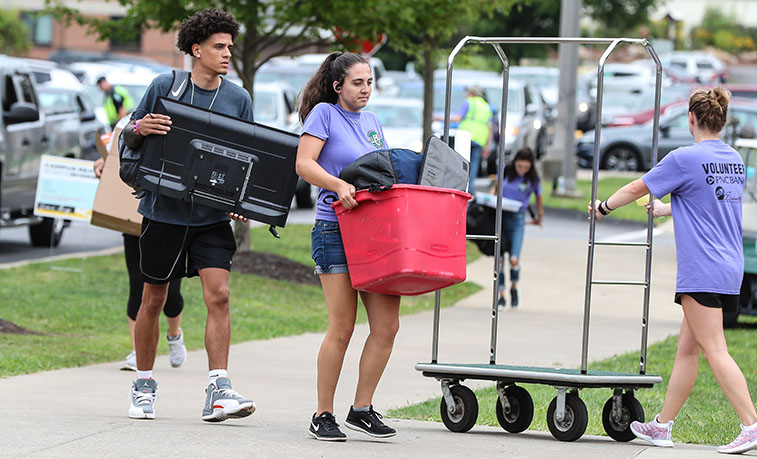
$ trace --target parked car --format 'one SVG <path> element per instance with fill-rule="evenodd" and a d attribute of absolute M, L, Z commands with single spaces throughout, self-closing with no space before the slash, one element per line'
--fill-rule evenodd
<path fill-rule="evenodd" d="M 288 59 L 274 59 L 262 65 L 255 75 L 255 83 L 267 83 L 282 82 L 287 84 L 295 90 L 298 95 L 304 88 L 309 79 L 314 75 L 315 68 L 298 65 L 296 61 Z"/>
<path fill-rule="evenodd" d="M 324 61 L 328 54 L 317 53 L 315 54 L 306 54 L 295 56 L 278 56 L 271 59 L 260 68 L 256 74 L 256 79 L 267 82 L 274 81 L 285 81 L 293 87 L 299 93 L 316 70 Z M 380 81 L 386 74 L 386 70 L 383 63 L 379 58 L 369 56 L 368 60 L 374 81 L 374 89 L 379 93 L 383 88 Z M 272 79 L 275 74 L 278 79 Z"/>
<path fill-rule="evenodd" d="M 653 119 L 643 124 L 623 127 L 609 127 L 601 129 L 600 152 L 600 168 L 614 170 L 642 171 L 650 168 L 652 164 L 652 130 Z M 663 158 L 667 153 L 681 146 L 690 145 L 694 140 L 689 131 L 688 124 L 688 102 L 683 102 L 670 107 L 660 118 L 658 141 L 658 160 Z M 731 140 L 726 138 L 735 136 L 729 130 L 737 132 L 744 128 L 754 129 L 757 125 L 757 105 L 748 101 L 732 99 L 728 108 L 728 120 L 721 134 L 725 141 Z M 579 139 L 576 152 L 579 166 L 591 169 L 594 153 L 594 131 L 588 131 Z"/>
<path fill-rule="evenodd" d="M 654 87 L 641 91 L 635 91 L 629 95 L 621 95 L 618 101 L 613 93 L 609 93 L 603 108 L 603 126 L 625 126 L 644 123 L 654 117 Z M 676 85 L 661 88 L 660 109 L 661 115 L 671 106 L 679 102 L 688 100 L 692 87 L 688 85 Z M 611 108 L 605 112 L 606 107 Z"/>
<path fill-rule="evenodd" d="M 256 122 L 284 130 L 296 132 L 297 116 L 295 112 L 296 94 L 294 89 L 286 83 L 269 83 L 255 82 L 254 89 L 253 114 Z M 235 76 L 225 78 L 242 87 L 242 81 Z"/>
<path fill-rule="evenodd" d="M 91 161 L 101 157 L 96 147 L 96 138 L 111 130 L 109 125 L 98 120 L 95 115 L 95 108 L 82 92 L 82 85 L 76 76 L 71 72 L 58 66 L 56 62 L 30 59 L 25 59 L 32 70 L 37 84 L 41 106 L 52 119 L 59 119 L 60 123 L 53 122 L 59 131 L 66 130 L 72 130 L 76 124 L 71 121 L 70 113 L 75 113 L 79 117 L 78 130 L 78 136 L 82 151 L 82 157 Z"/>
<path fill-rule="evenodd" d="M 509 68 L 510 80 L 517 80 L 530 85 L 538 89 L 541 93 L 544 100 L 549 107 L 556 108 L 559 97 L 559 69 L 555 67 L 527 66 L 514 66 Z"/>
<path fill-rule="evenodd" d="M 60 136 L 65 135 L 67 139 L 65 142 L 78 141 L 81 147 L 83 159 L 96 160 L 101 156 L 96 147 L 96 140 L 101 135 L 110 131 L 110 127 L 98 121 L 94 113 L 94 109 L 87 104 L 79 91 L 48 85 L 39 85 L 38 93 L 40 104 L 49 120 L 55 125 L 58 132 L 57 141 L 61 141 Z"/>
<path fill-rule="evenodd" d="M 41 157 L 46 154 L 81 158 L 81 148 L 77 137 L 58 137 L 56 130 L 61 121 L 47 115 L 41 107 L 37 87 L 32 70 L 23 60 L 0 55 L 0 105 L 2 112 L 0 119 L 0 226 L 28 226 L 32 244 L 57 246 L 66 223 L 59 219 L 34 217 L 33 211 Z M 75 113 L 67 117 L 78 122 Z"/>
<path fill-rule="evenodd" d="M 375 113 L 380 121 L 387 145 L 392 148 L 405 148 L 420 152 L 423 147 L 423 105 L 422 101 L 415 99 L 392 98 L 377 96 L 371 98 L 366 106 L 365 110 Z"/>
<path fill-rule="evenodd" d="M 292 57 L 297 64 L 298 65 L 309 69 L 313 72 L 320 66 L 328 55 L 328 54 L 317 53 L 315 54 L 305 54 Z M 371 68 L 372 76 L 374 80 L 374 88 L 377 92 L 381 92 L 383 89 L 379 81 L 386 75 L 386 70 L 383 63 L 380 58 L 371 56 L 367 58 L 369 64 Z"/>
<path fill-rule="evenodd" d="M 732 94 L 730 96 L 745 99 L 749 99 L 757 102 L 757 85 L 751 84 L 729 84 L 724 87 Z"/>
<path fill-rule="evenodd" d="M 254 98 L 253 111 L 256 122 L 272 126 L 284 130 L 293 131 L 293 125 L 298 123 L 295 107 L 297 95 L 294 89 L 284 83 L 256 83 L 254 87 Z"/>
<path fill-rule="evenodd" d="M 513 153 L 524 146 L 529 146 L 538 154 L 544 154 L 551 139 L 545 127 L 549 125 L 546 112 L 546 105 L 538 90 L 519 81 L 513 80 L 508 83 L 508 95 L 505 136 L 505 149 L 508 155 Z M 454 71 L 450 99 L 451 113 L 457 113 L 465 100 L 465 87 L 476 84 L 483 89 L 487 100 L 493 109 L 493 115 L 498 122 L 502 98 L 503 84 L 502 75 L 492 72 L 482 72 L 471 70 Z M 445 106 L 446 83 L 444 79 L 434 79 L 433 113 L 437 117 L 443 117 Z M 423 81 L 411 81 L 402 85 L 398 97 L 422 100 L 423 92 Z M 441 131 L 441 122 L 433 126 L 434 131 Z M 450 127 L 457 127 L 454 123 Z"/>
<path fill-rule="evenodd" d="M 387 70 L 382 78 L 381 84 L 382 88 L 381 95 L 383 97 L 397 97 L 401 90 L 402 85 L 406 84 L 409 82 L 417 84 L 421 80 L 421 76 L 417 73 L 413 71 L 399 71 Z"/>
<path fill-rule="evenodd" d="M 708 53 L 693 51 L 675 51 L 660 56 L 660 60 L 664 68 L 666 68 L 684 78 L 693 78 L 695 82 L 706 84 L 726 83 L 730 76 L 727 66 L 718 58 Z"/>

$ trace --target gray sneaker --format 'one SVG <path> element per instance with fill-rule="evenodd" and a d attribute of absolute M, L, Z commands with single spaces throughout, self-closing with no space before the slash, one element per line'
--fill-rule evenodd
<path fill-rule="evenodd" d="M 179 329 L 179 335 L 175 337 L 172 337 L 167 334 L 166 338 L 167 337 L 169 349 L 169 357 L 170 363 L 172 367 L 177 367 L 181 366 L 184 362 L 186 358 L 187 352 L 184 342 L 183 337 L 183 333 L 181 329 Z"/>
<path fill-rule="evenodd" d="M 132 350 L 121 364 L 120 370 L 137 371 L 136 354 L 135 350 Z"/>
<path fill-rule="evenodd" d="M 129 417 L 136 419 L 155 419 L 154 405 L 157 395 L 157 380 L 151 379 L 136 379 L 132 384 L 130 397 L 131 401 L 129 411 Z"/>
<path fill-rule="evenodd" d="M 230 379 L 226 377 L 218 377 L 214 383 L 210 383 L 206 389 L 206 399 L 204 408 L 202 414 L 202 420 L 209 422 L 220 422 L 232 418 L 243 418 L 248 416 L 255 412 L 256 408 L 254 401 L 246 399 L 232 389 Z"/>

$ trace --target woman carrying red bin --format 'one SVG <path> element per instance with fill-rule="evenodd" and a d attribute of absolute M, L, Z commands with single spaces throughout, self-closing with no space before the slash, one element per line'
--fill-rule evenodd
<path fill-rule="evenodd" d="M 338 222 L 330 203 L 338 200 L 347 210 L 357 206 L 355 187 L 337 177 L 342 169 L 366 153 L 387 147 L 381 126 L 375 114 L 362 110 L 370 98 L 373 80 L 369 63 L 358 54 L 337 52 L 329 55 L 305 87 L 299 112 L 303 127 L 297 154 L 296 171 L 303 179 L 319 188 L 315 223 L 312 233 L 312 255 L 323 289 L 329 316 L 329 326 L 320 349 L 317 362 L 317 410 L 310 421 L 309 434 L 318 440 L 345 441 L 347 436 L 340 430 L 333 413 L 334 395 L 345 355 L 356 321 L 358 293 L 366 309 L 370 330 L 361 355 L 358 381 L 354 401 L 345 420 L 346 427 L 376 437 L 392 437 L 397 431 L 382 422 L 380 414 L 373 410 L 372 398 L 390 356 L 399 326 L 400 297 L 355 290 L 352 286 Z"/>

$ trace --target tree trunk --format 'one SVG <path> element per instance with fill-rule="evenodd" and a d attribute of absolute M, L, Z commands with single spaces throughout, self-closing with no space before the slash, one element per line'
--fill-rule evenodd
<path fill-rule="evenodd" d="M 433 47 L 429 42 L 424 42 L 423 59 L 423 80 L 424 84 L 423 97 L 424 104 L 423 119 L 423 140 L 427 139 L 432 133 L 431 127 L 433 119 L 433 99 L 434 81 L 433 76 L 435 63 L 433 61 Z"/>
<path fill-rule="evenodd" d="M 243 253 L 251 251 L 250 242 L 250 227 L 248 222 L 243 222 L 236 219 L 233 223 L 233 228 L 236 242 L 237 246 L 237 252 Z"/>
<path fill-rule="evenodd" d="M 256 37 L 254 36 L 255 30 L 254 18 L 246 24 L 247 28 L 247 32 L 242 38 L 242 45 L 238 53 L 232 55 L 234 66 L 243 84 L 243 86 L 248 92 L 254 104 L 254 81 L 256 70 L 257 50 L 255 46 Z M 243 253 L 251 251 L 250 242 L 250 227 L 249 223 L 236 220 L 233 224 L 234 233 L 237 246 L 237 252 Z"/>

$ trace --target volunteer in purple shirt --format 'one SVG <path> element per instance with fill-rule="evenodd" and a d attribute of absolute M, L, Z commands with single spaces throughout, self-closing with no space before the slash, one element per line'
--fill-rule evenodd
<path fill-rule="evenodd" d="M 719 140 L 718 134 L 726 122 L 729 93 L 721 88 L 696 90 L 690 97 L 688 117 L 690 130 L 696 143 L 672 151 L 644 176 L 623 187 L 604 202 L 596 201 L 592 206 L 598 220 L 612 211 L 649 193 L 659 197 L 671 194 L 671 204 L 654 201 L 654 216 L 673 216 L 677 257 L 677 274 L 675 302 L 682 305 L 684 317 L 680 332 L 676 356 L 665 399 L 660 413 L 649 423 L 633 422 L 630 427 L 636 436 L 658 446 L 673 447 L 671 433 L 674 419 L 690 394 L 697 376 L 699 352 L 703 353 L 718 383 L 741 420 L 741 432 L 732 443 L 717 448 L 720 453 L 740 453 L 757 447 L 757 415 L 743 374 L 728 352 L 722 324 L 722 312 L 736 311 L 744 264 L 741 233 L 742 196 L 745 180 L 745 167 L 739 153 Z"/>
<path fill-rule="evenodd" d="M 338 222 L 330 203 L 338 200 L 347 209 L 357 206 L 354 186 L 338 178 L 340 171 L 362 155 L 375 150 L 387 148 L 379 121 L 372 112 L 362 111 L 371 94 L 373 80 L 368 62 L 358 54 L 337 52 L 329 55 L 305 87 L 299 112 L 303 125 L 296 161 L 297 173 L 308 182 L 319 187 L 315 224 L 311 234 L 312 254 L 323 289 L 329 317 L 329 325 L 320 349 L 317 362 L 317 411 L 313 414 L 309 428 L 310 435 L 318 440 L 343 441 L 347 439 L 335 420 L 333 407 L 335 390 L 356 319 L 358 293 L 366 310 L 371 331 L 365 343 L 360 361 L 358 380 L 354 401 L 345 420 L 347 427 L 374 437 L 391 437 L 397 432 L 381 421 L 381 415 L 373 410 L 372 399 L 380 378 L 388 361 L 399 326 L 400 297 L 354 290 L 352 286 Z"/>
<path fill-rule="evenodd" d="M 525 147 L 518 151 L 512 161 L 506 166 L 503 183 L 502 197 L 518 201 L 522 204 L 517 212 L 503 211 L 502 218 L 503 237 L 502 252 L 509 254 L 511 308 L 520 308 L 519 292 L 517 287 L 520 273 L 520 256 L 525 228 L 525 214 L 532 194 L 536 196 L 538 216 L 533 219 L 531 223 L 541 226 L 544 215 L 544 211 L 540 178 L 535 166 L 535 156 L 531 148 Z M 502 310 L 506 307 L 504 261 L 500 267 L 498 279 L 498 307 Z"/>

